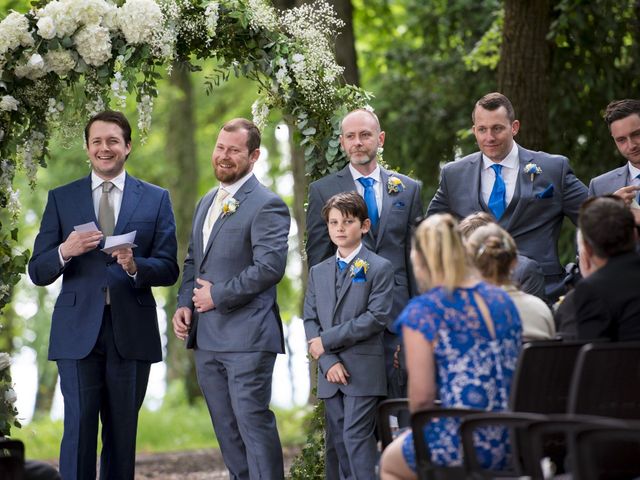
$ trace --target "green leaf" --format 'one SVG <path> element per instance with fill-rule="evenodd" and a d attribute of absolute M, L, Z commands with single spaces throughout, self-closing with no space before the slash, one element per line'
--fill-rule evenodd
<path fill-rule="evenodd" d="M 306 136 L 308 136 L 316 134 L 316 128 L 314 127 L 309 127 L 302 131 L 302 134 Z"/>

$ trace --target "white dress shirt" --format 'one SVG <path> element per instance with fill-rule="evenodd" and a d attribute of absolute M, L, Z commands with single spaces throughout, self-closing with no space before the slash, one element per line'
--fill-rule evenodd
<path fill-rule="evenodd" d="M 356 191 L 364 198 L 364 187 L 358 180 L 358 178 L 365 177 L 371 178 L 376 181 L 373 186 L 374 191 L 378 210 L 378 216 L 380 217 L 382 210 L 382 195 L 383 195 L 381 179 L 380 168 L 378 164 L 371 174 L 366 176 L 362 174 L 349 163 L 349 169 L 353 178 L 356 187 Z"/>
<path fill-rule="evenodd" d="M 499 164 L 503 166 L 501 174 L 506 186 L 505 203 L 508 206 L 514 196 L 519 170 L 518 145 L 513 141 L 513 147 L 509 153 Z M 496 176 L 494 170 L 490 167 L 496 163 L 491 160 L 482 153 L 482 158 L 483 164 L 481 174 L 481 190 L 482 198 L 487 206 L 494 185 Z"/>
<path fill-rule="evenodd" d="M 640 173 L 640 169 L 637 168 L 629 162 L 628 163 L 629 185 L 636 185 L 640 186 L 640 181 L 637 177 Z"/>
<path fill-rule="evenodd" d="M 362 247 L 362 243 L 360 242 L 359 244 L 347 257 L 343 258 L 340 255 L 338 251 L 336 251 L 336 262 L 340 260 L 341 260 L 348 264 L 357 256 L 360 251 Z"/>

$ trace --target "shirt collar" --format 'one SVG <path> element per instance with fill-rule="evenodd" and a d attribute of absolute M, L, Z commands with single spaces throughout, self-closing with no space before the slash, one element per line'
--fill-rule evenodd
<path fill-rule="evenodd" d="M 350 162 L 349 164 L 349 169 L 351 173 L 354 180 L 355 181 L 362 177 L 366 177 L 374 179 L 376 182 L 380 182 L 381 175 L 380 172 L 380 166 L 376 164 L 376 167 L 372 173 L 368 175 L 364 175 L 357 170 Z"/>
<path fill-rule="evenodd" d="M 636 178 L 640 173 L 640 169 L 639 169 L 631 164 L 632 163 L 628 162 L 629 178 L 632 179 Z"/>
<path fill-rule="evenodd" d="M 517 168 L 518 164 L 518 145 L 514 142 L 511 150 L 508 154 L 499 164 L 507 168 Z M 483 169 L 487 169 L 496 163 L 489 159 L 486 155 L 482 154 L 483 164 Z"/>
<path fill-rule="evenodd" d="M 341 260 L 347 263 L 348 264 L 355 258 L 360 251 L 362 247 L 362 242 L 360 242 L 360 243 L 356 249 L 354 249 L 352 253 L 345 258 L 341 258 L 338 251 L 336 251 L 336 261 Z"/>
<path fill-rule="evenodd" d="M 253 174 L 251 170 L 249 173 L 234 182 L 230 184 L 224 184 L 220 181 L 220 187 L 224 188 L 225 191 L 228 192 L 229 196 L 233 197 L 240 189 Z"/>
<path fill-rule="evenodd" d="M 121 173 L 109 181 L 113 183 L 115 187 L 122 191 L 124 190 L 125 181 L 126 177 L 126 173 L 124 169 Z M 92 170 L 91 173 L 91 179 L 92 191 L 101 186 L 105 181 L 105 180 L 100 177 Z"/>

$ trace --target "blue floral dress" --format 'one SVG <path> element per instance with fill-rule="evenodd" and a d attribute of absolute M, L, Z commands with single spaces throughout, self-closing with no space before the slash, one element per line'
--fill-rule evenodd
<path fill-rule="evenodd" d="M 397 319 L 395 325 L 400 332 L 403 326 L 420 331 L 434 347 L 438 395 L 443 407 L 461 407 L 482 409 L 488 411 L 507 410 L 511 382 L 521 344 L 521 324 L 516 308 L 505 291 L 499 288 L 481 282 L 472 288 L 457 288 L 451 292 L 441 287 L 435 288 L 411 300 Z M 433 420 L 424 430 L 433 463 L 440 465 L 459 465 L 463 462 L 458 432 L 460 420 L 448 418 Z M 478 430 L 475 441 L 479 460 L 485 468 L 501 469 L 507 464 L 509 453 L 507 430 L 497 427 Z M 412 435 L 408 434 L 403 445 L 403 454 L 409 466 L 416 471 L 416 461 Z M 474 292 L 483 299 L 491 315 L 495 332 L 495 339 L 488 329 L 474 297 Z"/>

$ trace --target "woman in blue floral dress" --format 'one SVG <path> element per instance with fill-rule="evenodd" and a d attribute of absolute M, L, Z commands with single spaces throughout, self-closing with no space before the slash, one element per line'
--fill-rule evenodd
<path fill-rule="evenodd" d="M 433 407 L 435 398 L 440 398 L 443 407 L 475 408 L 490 411 L 506 410 L 512 378 L 521 345 L 521 324 L 516 308 L 504 290 L 478 280 L 468 260 L 455 220 L 448 214 L 431 216 L 420 224 L 416 231 L 411 257 L 415 275 L 423 294 L 411 300 L 395 323 L 402 334 L 409 377 L 408 391 L 410 411 Z M 461 446 L 458 432 L 459 422 L 454 419 L 439 419 L 430 423 L 424 431 L 433 462 L 442 465 L 458 465 L 462 463 Z M 408 432 L 398 438 L 384 450 L 381 462 L 381 480 L 416 478 L 416 464 L 412 433 Z M 485 467 L 500 468 L 508 461 L 509 450 L 506 431 L 494 428 L 479 431 L 476 441 L 477 457 Z"/>

